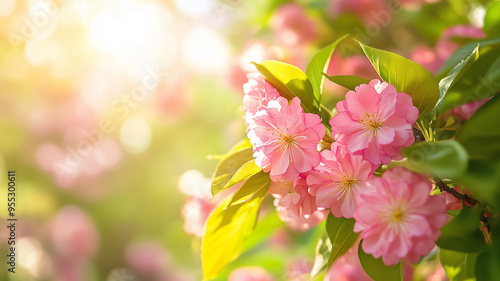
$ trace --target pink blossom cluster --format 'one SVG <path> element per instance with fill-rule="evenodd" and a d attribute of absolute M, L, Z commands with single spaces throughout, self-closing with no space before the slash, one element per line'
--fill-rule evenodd
<path fill-rule="evenodd" d="M 412 126 L 416 121 L 419 113 L 408 94 L 397 92 L 394 86 L 376 79 L 357 87 L 345 95 L 345 99 L 337 104 L 337 113 L 329 122 L 331 126 L 331 136 L 335 141 L 328 147 L 322 140 L 326 130 L 318 115 L 304 112 L 299 98 L 287 99 L 279 95 L 278 91 L 261 77 L 252 75 L 249 82 L 244 86 L 245 96 L 244 100 L 245 120 L 247 124 L 247 133 L 254 150 L 255 163 L 268 173 L 272 182 L 269 192 L 275 197 L 274 204 L 281 219 L 296 229 L 305 230 L 323 221 L 329 211 L 336 217 L 354 218 L 356 222 L 354 231 L 361 233 L 363 250 L 377 258 L 381 257 L 386 264 L 394 264 L 402 260 L 414 262 L 431 251 L 446 220 L 446 204 L 442 198 L 430 195 L 432 184 L 428 179 L 402 168 L 396 168 L 386 171 L 381 178 L 374 176 L 374 171 L 382 164 L 388 164 L 393 160 L 402 160 L 401 149 L 411 145 L 415 142 Z"/>

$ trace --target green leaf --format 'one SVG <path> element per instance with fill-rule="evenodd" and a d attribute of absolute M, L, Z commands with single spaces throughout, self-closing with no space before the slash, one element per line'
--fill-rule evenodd
<path fill-rule="evenodd" d="M 202 243 L 202 263 L 204 278 L 206 280 L 215 278 L 226 265 L 237 257 L 238 257 L 242 250 L 246 239 L 254 228 L 256 223 L 259 209 L 262 201 L 267 193 L 270 184 L 270 180 L 267 174 L 261 172 L 248 179 L 238 191 L 230 198 L 225 200 L 212 212 L 207 221 Z"/>
<path fill-rule="evenodd" d="M 498 126 L 498 120 L 500 120 L 500 95 L 496 95 L 479 109 L 476 112 L 462 127 L 455 139 L 463 145 L 469 154 L 471 158 L 492 158 L 500 156 L 500 126 Z"/>
<path fill-rule="evenodd" d="M 437 103 L 435 108 L 439 107 L 440 104 L 451 86 L 455 84 L 463 75 L 478 58 L 479 56 L 479 46 L 477 46 L 467 57 L 462 60 L 458 64 L 454 66 L 447 76 L 441 79 L 439 83 L 440 97 Z"/>
<path fill-rule="evenodd" d="M 462 253 L 450 250 L 440 249 L 439 256 L 440 261 L 445 271 L 448 278 L 452 281 L 456 281 L 475 280 L 475 266 L 477 258 L 480 253 Z"/>
<path fill-rule="evenodd" d="M 433 75 L 421 65 L 399 55 L 386 51 L 373 48 L 358 42 L 373 66 L 381 78 L 385 81 L 394 85 L 398 92 L 404 92 L 412 97 L 413 105 L 419 109 L 419 118 L 422 118 L 431 112 L 439 98 L 439 87 Z"/>
<path fill-rule="evenodd" d="M 470 208 L 464 204 L 461 212 L 441 229 L 441 234 L 436 243 L 441 248 L 456 251 L 468 253 L 478 252 L 485 248 L 486 245 L 484 236 L 480 229 L 480 219 L 483 209 L 482 207 Z"/>
<path fill-rule="evenodd" d="M 244 243 L 244 251 L 252 249 L 260 244 L 268 238 L 280 228 L 284 226 L 283 221 L 279 217 L 277 212 L 270 212 L 258 220 L 260 221 L 256 226 L 252 233 L 252 235 L 248 237 Z"/>
<path fill-rule="evenodd" d="M 468 163 L 468 156 L 466 151 L 456 140 L 447 140 L 440 142 L 420 142 L 403 149 L 403 154 L 407 157 L 412 170 L 421 173 L 433 173 L 442 178 L 454 179 L 462 175 L 466 171 Z"/>
<path fill-rule="evenodd" d="M 327 266 L 331 251 L 332 247 L 331 241 L 329 236 L 326 232 L 318 241 L 316 248 L 315 260 L 314 261 L 313 267 L 311 271 L 311 278 L 315 277 L 316 276 L 321 272 L 326 269 L 327 269 Z"/>
<path fill-rule="evenodd" d="M 212 178 L 211 187 L 212 195 L 214 196 L 221 191 L 241 181 L 242 181 L 259 172 L 262 169 L 256 165 L 254 160 L 252 147 L 248 139 L 247 140 L 240 142 L 225 155 L 223 157 L 216 167 L 214 174 Z"/>
<path fill-rule="evenodd" d="M 500 249 L 497 247 L 490 247 L 479 255 L 477 258 L 475 269 L 475 273 L 478 281 L 498 281 L 500 274 Z"/>
<path fill-rule="evenodd" d="M 482 29 L 487 36 L 492 37 L 500 36 L 500 1 L 496 1 L 492 3 L 491 3 L 486 12 L 484 19 L 484 24 Z"/>
<path fill-rule="evenodd" d="M 355 87 L 361 84 L 367 84 L 371 81 L 369 80 L 358 76 L 350 75 L 337 75 L 331 76 L 324 74 L 329 80 L 350 90 L 355 90 Z"/>
<path fill-rule="evenodd" d="M 316 53 L 308 64 L 306 68 L 306 74 L 310 81 L 312 85 L 314 91 L 315 99 L 317 98 L 320 102 L 323 89 L 324 79 L 323 73 L 326 73 L 331 59 L 332 54 L 339 42 L 346 38 L 347 34 L 325 47 Z"/>
<path fill-rule="evenodd" d="M 441 112 L 445 112 L 454 107 L 471 102 L 485 99 L 497 93 L 500 89 L 500 54 L 499 50 L 494 50 L 486 53 L 482 53 L 478 60 L 474 62 L 461 78 L 453 86 L 448 89 L 446 96 L 444 96 L 440 109 Z"/>
<path fill-rule="evenodd" d="M 471 159 L 469 162 L 467 171 L 460 177 L 456 181 L 464 186 L 471 192 L 473 196 L 481 202 L 485 203 L 492 207 L 496 208 L 500 211 L 500 161 L 496 160 Z"/>
<path fill-rule="evenodd" d="M 362 249 L 361 242 L 358 248 L 358 255 L 361 265 L 363 269 L 367 274 L 370 277 L 375 281 L 402 281 L 403 275 L 402 262 L 400 261 L 397 265 L 388 266 L 383 263 L 382 258 L 375 259 L 371 254 L 365 253 Z"/>
<path fill-rule="evenodd" d="M 312 85 L 307 76 L 298 68 L 292 65 L 277 61 L 270 60 L 260 63 L 252 62 L 267 81 L 277 89 L 280 95 L 290 100 L 295 97 L 299 97 L 302 106 L 305 112 L 314 113 L 318 113 L 320 105 L 320 97 L 315 95 Z"/>
<path fill-rule="evenodd" d="M 499 47 L 496 45 L 500 44 L 500 36 L 499 38 L 478 40 L 465 45 L 456 50 L 443 64 L 438 72 L 437 77 L 443 77 L 456 65 L 466 57 L 478 46 L 478 42 L 480 46 L 479 49 L 479 53 L 482 54 L 486 52 L 487 50 Z"/>
<path fill-rule="evenodd" d="M 357 239 L 360 233 L 354 233 L 353 228 L 355 223 L 355 219 L 347 219 L 343 217 L 337 218 L 330 213 L 329 214 L 326 223 L 326 227 L 328 235 L 329 235 L 332 247 L 331 250 L 331 254 L 328 261 L 328 268 L 330 268 L 337 259 L 344 254 L 353 246 Z"/>

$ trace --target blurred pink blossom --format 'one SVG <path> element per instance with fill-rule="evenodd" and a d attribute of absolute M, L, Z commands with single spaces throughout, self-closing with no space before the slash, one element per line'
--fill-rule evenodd
<path fill-rule="evenodd" d="M 286 271 L 286 280 L 291 281 L 309 281 L 311 278 L 310 274 L 313 267 L 313 264 L 310 260 L 306 259 L 297 259 L 295 260 L 294 260 L 287 266 Z"/>
<path fill-rule="evenodd" d="M 441 37 L 437 43 L 436 48 L 436 52 L 439 58 L 444 61 L 459 47 L 459 43 L 455 42 L 453 38 L 459 37 L 475 39 L 480 39 L 486 37 L 481 28 L 473 26 L 467 25 L 457 25 L 448 28 L 442 33 Z"/>
<path fill-rule="evenodd" d="M 52 244 L 58 256 L 67 260 L 82 260 L 90 258 L 97 252 L 99 244 L 99 238 L 97 230 L 91 219 L 86 213 L 76 206 L 69 205 L 64 207 L 63 207 L 54 215 L 49 224 L 49 231 Z"/>
<path fill-rule="evenodd" d="M 378 21 L 378 14 L 382 11 L 389 13 L 385 0 L 331 0 L 329 10 L 332 15 L 337 16 L 346 13 L 351 13 L 356 15 L 365 23 L 372 21 Z"/>
<path fill-rule="evenodd" d="M 127 246 L 125 253 L 125 260 L 128 267 L 130 269 L 139 277 L 144 278 L 156 278 L 166 274 L 169 264 L 169 258 L 164 248 L 156 242 L 136 242 Z"/>
<path fill-rule="evenodd" d="M 246 266 L 248 267 L 244 267 L 238 268 L 236 269 L 231 272 L 228 278 L 228 281 L 272 281 L 274 280 L 270 274 L 264 269 L 260 267 Z"/>
<path fill-rule="evenodd" d="M 278 8 L 271 19 L 270 24 L 271 28 L 274 30 L 278 43 L 288 46 L 294 46 L 303 44 L 306 42 L 314 40 L 317 36 L 317 28 L 315 22 L 308 18 L 303 8 L 299 4 L 293 3 L 288 3 Z"/>
<path fill-rule="evenodd" d="M 436 53 L 433 49 L 425 45 L 421 45 L 416 47 L 410 55 L 410 59 L 418 63 L 428 70 L 432 73 L 436 74 L 444 61 L 442 58 L 438 57 Z"/>
<path fill-rule="evenodd" d="M 460 120 L 465 121 L 471 118 L 474 113 L 491 98 L 486 98 L 486 99 L 478 101 L 476 101 L 468 103 L 455 107 L 450 110 L 450 113 L 459 118 Z"/>
<path fill-rule="evenodd" d="M 336 261 L 328 271 L 323 281 L 368 281 L 372 280 L 364 271 L 361 266 L 358 256 L 357 251 L 359 243 L 359 239 L 349 250 Z"/>

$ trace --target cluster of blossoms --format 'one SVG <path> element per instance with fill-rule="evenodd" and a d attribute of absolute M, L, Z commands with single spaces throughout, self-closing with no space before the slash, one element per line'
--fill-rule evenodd
<path fill-rule="evenodd" d="M 248 83 L 244 85 L 244 105 L 247 134 L 253 147 L 256 164 L 269 174 L 272 183 L 269 191 L 275 199 L 274 203 L 281 219 L 295 228 L 304 230 L 317 224 L 325 218 L 329 211 L 336 217 L 354 218 L 356 223 L 353 231 L 361 233 L 363 250 L 377 258 L 381 257 L 386 265 L 397 264 L 402 258 L 412 263 L 431 251 L 440 233 L 440 229 L 446 222 L 446 204 L 442 198 L 429 195 L 433 185 L 428 179 L 399 167 L 387 171 L 380 177 L 374 176 L 374 171 L 382 164 L 402 159 L 401 149 L 415 143 L 412 127 L 418 116 L 418 110 L 412 103 L 411 97 L 405 93 L 398 93 L 393 85 L 376 80 L 360 85 L 345 95 L 345 99 L 336 105 L 337 113 L 329 122 L 331 126 L 331 137 L 335 140 L 327 150 L 328 145 L 320 145 L 326 130 L 318 115 L 304 112 L 298 97 L 289 100 L 280 96 L 277 90 L 259 75 L 250 74 Z"/>

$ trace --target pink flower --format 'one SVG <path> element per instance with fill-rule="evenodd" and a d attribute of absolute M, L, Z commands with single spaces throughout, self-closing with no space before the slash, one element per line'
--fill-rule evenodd
<path fill-rule="evenodd" d="M 465 121 L 471 118 L 474 113 L 484 104 L 491 98 L 487 98 L 487 99 L 472 102 L 461 105 L 454 108 L 450 110 L 451 113 L 463 121 Z"/>
<path fill-rule="evenodd" d="M 82 260 L 90 258 L 98 251 L 99 241 L 99 234 L 94 224 L 91 219 L 86 213 L 76 206 L 68 205 L 60 209 L 52 219 L 50 222 L 50 236 L 56 252 L 58 256 L 69 261 Z"/>
<path fill-rule="evenodd" d="M 374 79 L 368 84 L 362 84 L 346 94 L 346 99 L 338 103 L 336 107 L 338 113 L 329 121 L 332 128 L 332 137 L 341 144 L 347 145 L 347 151 L 357 155 L 362 155 L 367 160 L 376 165 L 387 164 L 393 159 L 398 160 L 402 159 L 401 148 L 412 145 L 414 140 L 412 125 L 418 118 L 418 109 L 412 105 L 411 97 L 405 93 L 397 93 L 393 85 Z"/>
<path fill-rule="evenodd" d="M 363 182 L 373 177 L 373 171 L 378 167 L 363 159 L 361 155 L 354 155 L 347 152 L 345 146 L 336 143 L 332 143 L 331 150 L 325 150 L 321 152 L 322 160 L 319 166 L 315 168 L 315 171 L 311 171 L 307 177 L 307 183 L 310 187 L 309 192 L 316 197 L 316 204 L 320 207 L 329 208 L 334 216 L 341 217 L 351 218 L 356 208 L 356 203 L 354 198 L 362 188 Z"/>
<path fill-rule="evenodd" d="M 248 267 L 244 267 L 238 268 L 236 269 L 231 272 L 228 278 L 228 281 L 272 281 L 274 280 L 270 274 L 264 269 L 260 267 L 256 267 L 246 266 Z"/>
<path fill-rule="evenodd" d="M 466 25 L 457 25 L 448 28 L 445 30 L 436 45 L 436 53 L 444 62 L 460 45 L 452 39 L 457 38 L 455 37 L 480 39 L 486 37 L 482 30 L 478 27 Z"/>
<path fill-rule="evenodd" d="M 270 178 L 274 181 L 285 181 L 292 180 L 298 177 L 300 173 L 308 172 L 320 163 L 320 154 L 316 149 L 318 143 L 324 135 L 325 131 L 325 127 L 321 124 L 321 120 L 318 115 L 309 113 L 304 113 L 300 105 L 300 99 L 296 96 L 289 105 L 288 100 L 279 96 L 276 100 L 271 100 L 265 109 L 258 111 L 252 120 L 254 124 L 247 133 L 253 146 L 254 156 L 256 159 L 256 164 L 266 172 L 270 172 Z"/>
<path fill-rule="evenodd" d="M 299 5 L 295 3 L 290 3 L 279 7 L 271 19 L 270 25 L 276 34 L 277 41 L 288 46 L 296 46 L 315 39 L 317 36 L 317 30 L 316 23 L 312 20 L 307 18 L 303 8 Z"/>
<path fill-rule="evenodd" d="M 414 61 L 418 63 L 423 66 L 432 73 L 436 74 L 444 61 L 444 59 L 439 58 L 436 53 L 433 49 L 425 45 L 418 45 L 412 52 L 410 58 Z"/>
<path fill-rule="evenodd" d="M 360 236 L 363 240 L 362 247 L 365 252 L 371 254 L 376 258 L 382 257 L 383 261 L 386 265 L 393 265 L 403 259 L 411 263 L 417 262 L 421 256 L 427 255 L 433 248 L 440 233 L 440 229 L 447 221 L 445 200 L 438 196 L 430 196 L 432 185 L 430 181 L 422 176 L 413 173 L 400 166 L 385 172 L 381 178 L 375 178 L 368 182 L 369 187 L 357 197 L 358 207 L 353 215 L 356 220 L 354 232 L 361 232 Z"/>
<path fill-rule="evenodd" d="M 244 118 L 247 124 L 252 124 L 254 115 L 260 110 L 264 108 L 268 105 L 269 101 L 277 99 L 280 95 L 277 90 L 258 73 L 251 73 L 247 74 L 248 82 L 243 85 L 243 89 L 245 94 L 243 99 L 243 103 L 245 114 Z"/>
<path fill-rule="evenodd" d="M 269 191 L 275 199 L 274 204 L 281 220 L 285 222 L 294 229 L 304 231 L 318 224 L 326 218 L 327 213 L 322 210 L 318 210 L 315 197 L 308 193 L 308 186 L 304 177 L 299 177 L 293 181 L 281 182 L 276 182 L 272 183 Z"/>

